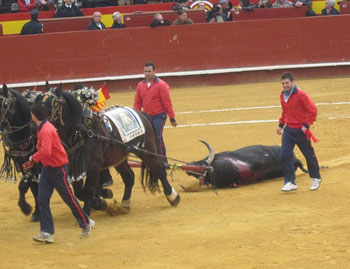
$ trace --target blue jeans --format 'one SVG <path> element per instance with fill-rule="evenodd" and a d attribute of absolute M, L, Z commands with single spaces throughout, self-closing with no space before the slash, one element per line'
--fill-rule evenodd
<path fill-rule="evenodd" d="M 321 178 L 319 171 L 319 165 L 313 148 L 311 145 L 311 140 L 307 140 L 306 134 L 300 129 L 294 129 L 286 126 L 283 133 L 282 138 L 281 161 L 282 168 L 284 176 L 284 180 L 285 184 L 289 182 L 295 184 L 295 169 L 292 160 L 293 151 L 296 144 L 304 156 L 307 162 L 308 171 L 311 178 Z"/>
<path fill-rule="evenodd" d="M 155 128 L 158 145 L 160 150 L 160 154 L 164 156 L 161 160 L 165 163 L 169 163 L 168 162 L 166 157 L 166 150 L 163 138 L 163 130 L 166 122 L 167 116 L 165 113 L 161 113 L 153 116 L 151 116 L 152 122 Z"/>
<path fill-rule="evenodd" d="M 81 228 L 85 228 L 89 223 L 89 219 L 87 215 L 80 206 L 79 202 L 77 200 L 73 194 L 69 184 L 67 180 L 67 165 L 60 167 L 42 167 L 40 176 L 38 197 L 38 201 L 40 212 L 40 220 L 41 232 L 44 232 L 52 234 L 54 233 L 54 229 L 53 220 L 50 208 L 50 199 L 55 188 L 63 200 L 70 208 L 73 214 L 77 220 Z"/>

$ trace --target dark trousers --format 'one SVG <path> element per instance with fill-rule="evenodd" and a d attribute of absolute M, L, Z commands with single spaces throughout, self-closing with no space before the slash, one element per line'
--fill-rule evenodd
<path fill-rule="evenodd" d="M 166 121 L 167 117 L 165 113 L 161 113 L 153 116 L 151 116 L 152 121 L 156 131 L 156 135 L 158 143 L 158 145 L 160 149 L 160 153 L 161 155 L 166 156 L 166 150 L 163 138 L 163 131 Z M 167 163 L 168 163 L 167 158 L 165 157 L 163 159 L 162 157 L 162 162 Z"/>
<path fill-rule="evenodd" d="M 50 208 L 50 199 L 55 188 L 63 200 L 70 208 L 74 216 L 77 220 L 81 228 L 85 228 L 89 223 L 89 219 L 87 215 L 80 206 L 79 202 L 77 200 L 73 194 L 71 189 L 67 180 L 67 165 L 61 167 L 42 167 L 39 184 L 38 200 L 40 212 L 40 220 L 41 232 L 46 232 L 52 234 L 54 233 L 54 229 L 53 220 Z"/>
<path fill-rule="evenodd" d="M 293 129 L 287 126 L 286 126 L 283 133 L 282 139 L 281 161 L 284 177 L 284 182 L 286 183 L 291 182 L 295 185 L 295 169 L 292 160 L 294 146 L 297 145 L 304 156 L 307 162 L 308 171 L 311 178 L 321 178 L 319 171 L 319 165 L 313 148 L 311 145 L 311 140 L 307 140 L 306 134 L 300 129 Z"/>

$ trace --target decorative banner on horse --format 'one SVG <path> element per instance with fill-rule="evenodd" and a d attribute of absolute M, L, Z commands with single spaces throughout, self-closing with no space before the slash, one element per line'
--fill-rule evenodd
<path fill-rule="evenodd" d="M 105 115 L 114 123 L 118 130 L 120 134 L 121 138 L 124 143 L 128 142 L 139 136 L 143 135 L 145 133 L 145 129 L 142 122 L 140 118 L 135 111 L 130 108 L 126 107 L 115 107 L 109 110 L 108 110 L 103 113 Z"/>

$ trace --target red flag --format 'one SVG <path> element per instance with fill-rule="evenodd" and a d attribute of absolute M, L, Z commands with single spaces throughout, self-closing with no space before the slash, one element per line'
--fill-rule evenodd
<path fill-rule="evenodd" d="M 91 106 L 91 109 L 96 112 L 101 110 L 106 104 L 105 101 L 111 98 L 110 97 L 110 96 L 105 83 L 104 83 L 100 89 L 99 90 L 98 98 L 96 102 L 96 105 Z"/>

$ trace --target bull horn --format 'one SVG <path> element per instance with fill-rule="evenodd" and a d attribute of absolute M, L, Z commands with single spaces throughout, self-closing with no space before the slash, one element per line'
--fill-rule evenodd
<path fill-rule="evenodd" d="M 206 161 L 206 162 L 209 167 L 212 163 L 214 159 L 214 151 L 212 147 L 211 148 L 210 144 L 205 141 L 201 140 L 198 140 L 202 143 L 207 147 L 209 151 L 209 155 Z"/>

